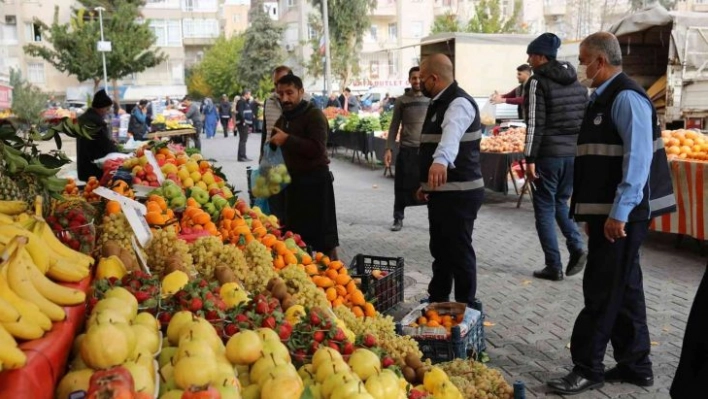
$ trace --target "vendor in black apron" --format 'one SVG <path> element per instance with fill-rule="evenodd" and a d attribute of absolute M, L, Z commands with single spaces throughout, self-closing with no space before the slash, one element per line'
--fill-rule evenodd
<path fill-rule="evenodd" d="M 405 207 L 424 204 L 416 199 L 415 192 L 420 187 L 419 166 L 419 148 L 421 131 L 430 99 L 422 94 L 420 80 L 420 68 L 416 66 L 409 70 L 409 82 L 412 88 L 403 95 L 397 98 L 395 104 L 388 135 L 384 161 L 387 167 L 391 164 L 392 156 L 392 150 L 396 144 L 396 140 L 401 126 L 399 150 L 395 166 L 395 184 L 394 221 L 390 231 L 401 231 Z"/>

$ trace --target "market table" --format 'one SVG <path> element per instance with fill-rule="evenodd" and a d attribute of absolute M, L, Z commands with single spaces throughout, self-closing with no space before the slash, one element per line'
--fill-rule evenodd
<path fill-rule="evenodd" d="M 678 159 L 674 159 L 669 162 L 677 205 L 677 211 L 673 213 L 664 215 L 653 220 L 650 229 L 657 231 L 678 234 L 682 236 L 689 236 L 702 241 L 706 240 L 706 235 L 708 231 L 708 218 L 706 214 L 708 207 L 708 196 L 705 191 L 708 186 L 708 163 L 702 162 L 686 161 Z"/>
<path fill-rule="evenodd" d="M 160 139 L 168 137 L 182 137 L 185 141 L 185 146 L 187 146 L 189 140 L 196 141 L 196 130 L 192 128 L 193 129 L 178 129 L 162 131 L 158 131 L 146 134 L 146 138 L 150 140 Z"/>
<path fill-rule="evenodd" d="M 511 177 L 516 193 L 522 197 L 527 190 L 526 184 L 522 187 L 520 192 L 517 186 L 515 177 L 512 168 L 513 163 L 524 159 L 524 154 L 520 152 L 506 153 L 480 152 L 480 159 L 481 169 L 486 188 L 493 191 L 508 194 L 508 178 Z"/>
<path fill-rule="evenodd" d="M 78 330 L 82 327 L 84 321 L 86 306 L 83 304 L 64 308 L 67 315 L 65 321 L 53 323 L 52 330 L 45 334 L 42 338 L 22 343 L 18 346 L 27 354 L 27 363 L 25 367 L 15 370 L 5 370 L 0 373 L 0 398 L 17 398 L 50 399 L 54 398 L 54 389 L 59 380 L 64 376 L 66 364 L 73 342 Z M 89 277 L 76 284 L 63 284 L 88 292 L 90 285 L 90 277 Z"/>

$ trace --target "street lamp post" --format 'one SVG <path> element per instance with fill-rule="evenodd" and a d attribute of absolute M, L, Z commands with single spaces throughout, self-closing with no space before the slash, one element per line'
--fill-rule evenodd
<path fill-rule="evenodd" d="M 96 7 L 96 9 L 99 13 L 99 17 L 100 29 L 101 40 L 97 47 L 102 54 L 103 70 L 104 84 L 104 88 L 106 92 L 108 92 L 107 81 L 107 76 L 106 57 L 105 55 L 106 51 L 111 51 L 104 47 L 105 45 L 103 26 L 102 12 L 105 11 L 105 7 Z M 110 43 L 108 46 L 110 47 Z"/>
<path fill-rule="evenodd" d="M 323 16 L 323 22 L 325 46 L 325 54 L 324 77 L 324 88 L 327 96 L 331 91 L 331 67 L 330 44 L 329 30 L 328 15 L 328 0 L 323 0 L 322 3 L 323 8 L 322 12 Z"/>

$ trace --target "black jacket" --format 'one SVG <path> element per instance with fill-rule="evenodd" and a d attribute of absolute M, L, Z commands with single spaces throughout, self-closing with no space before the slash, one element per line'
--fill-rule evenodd
<path fill-rule="evenodd" d="M 102 176 L 102 170 L 92 162 L 95 160 L 101 158 L 112 152 L 117 152 L 117 148 L 113 142 L 111 133 L 109 127 L 101 116 L 93 108 L 89 108 L 85 113 L 78 117 L 79 124 L 89 127 L 99 127 L 100 129 L 94 133 L 92 140 L 81 138 L 77 138 L 77 170 L 79 179 L 85 182 L 91 176 L 95 176 L 100 180 Z"/>
<path fill-rule="evenodd" d="M 576 155 L 576 143 L 587 102 L 588 90 L 578 82 L 576 71 L 569 63 L 552 60 L 533 71 L 534 75 L 527 80 L 524 101 L 524 105 L 527 128 L 525 151 L 527 161 L 533 163 L 535 158 L 548 157 L 568 157 Z"/>
<path fill-rule="evenodd" d="M 221 101 L 219 104 L 219 109 L 220 117 L 223 118 L 230 118 L 231 116 L 231 103 L 228 101 Z"/>

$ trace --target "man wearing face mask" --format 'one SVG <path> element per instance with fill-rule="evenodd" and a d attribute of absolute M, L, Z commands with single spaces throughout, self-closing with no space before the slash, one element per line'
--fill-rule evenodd
<path fill-rule="evenodd" d="M 585 113 L 578 140 L 571 210 L 574 220 L 585 222 L 588 235 L 588 259 L 583 282 L 584 307 L 577 318 L 573 330 L 570 347 L 574 368 L 567 376 L 547 382 L 552 391 L 562 394 L 573 394 L 600 387 L 606 382 L 623 382 L 645 387 L 654 385 L 642 276 L 639 260 L 640 246 L 647 235 L 651 218 L 674 211 L 675 207 L 671 178 L 656 113 L 646 92 L 622 71 L 621 48 L 615 36 L 606 32 L 599 32 L 589 36 L 580 43 L 579 61 L 586 74 L 582 74 L 583 83 L 596 88 Z M 612 343 L 617 366 L 605 371 L 603 362 L 608 342 Z"/>
<path fill-rule="evenodd" d="M 545 258 L 545 268 L 533 272 L 533 277 L 555 281 L 563 280 L 563 271 L 556 233 L 556 223 L 565 237 L 570 257 L 566 267 L 566 275 L 571 276 L 580 272 L 586 263 L 586 254 L 583 241 L 577 226 L 569 217 L 568 201 L 572 192 L 573 178 L 573 169 L 577 137 L 587 99 L 587 90 L 578 81 L 575 70 L 569 63 L 556 61 L 556 55 L 561 43 L 559 38 L 551 33 L 544 33 L 530 43 L 527 48 L 528 62 L 533 67 L 534 75 L 527 80 L 524 102 L 527 130 L 525 148 L 527 178 L 533 181 L 533 204 L 537 232 Z"/>
<path fill-rule="evenodd" d="M 285 212 L 284 225 L 291 231 L 300 235 L 315 251 L 322 252 L 332 259 L 337 259 L 338 235 L 333 180 L 333 176 L 329 170 L 329 161 L 326 150 L 326 141 L 328 130 L 328 122 L 322 111 L 310 102 L 305 100 L 302 79 L 292 74 L 286 74 L 277 81 L 276 89 L 282 109 L 282 114 L 275 124 L 269 141 L 272 146 L 279 146 L 282 150 L 284 160 L 292 180 L 285 192 Z"/>
<path fill-rule="evenodd" d="M 472 243 L 474 224 L 484 196 L 484 183 L 481 172 L 480 159 L 481 124 L 477 103 L 455 82 L 452 61 L 445 54 L 433 54 L 424 59 L 420 69 L 420 89 L 424 96 L 431 98 L 421 132 L 419 149 L 420 179 L 419 199 L 428 199 L 428 213 L 430 237 L 430 249 L 433 260 L 432 269 L 433 275 L 428 288 L 430 302 L 448 302 L 454 281 L 455 301 L 476 308 L 476 294 L 477 282 L 476 257 Z"/>

